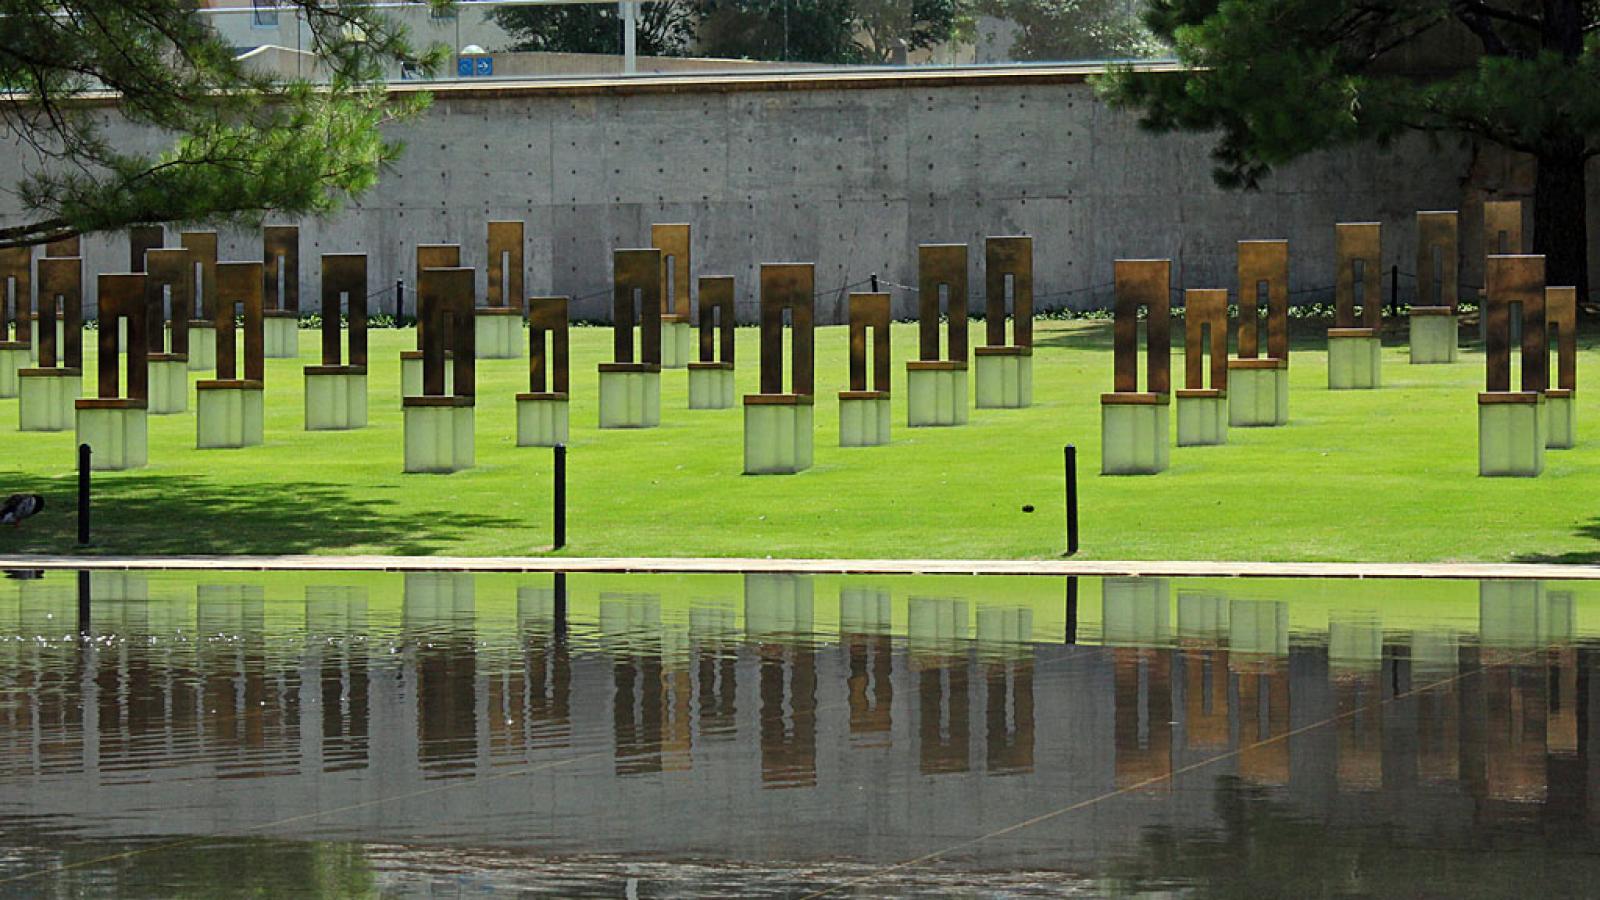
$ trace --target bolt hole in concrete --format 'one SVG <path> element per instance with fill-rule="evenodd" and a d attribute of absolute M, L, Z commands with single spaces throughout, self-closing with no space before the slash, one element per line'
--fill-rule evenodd
<path fill-rule="evenodd" d="M 161 896 L 479 894 L 693 896 L 1045 896 L 1159 892 L 1201 896 L 1320 895 L 1475 895 L 1513 870 L 1521 893 L 1582 896 L 1600 875 L 1594 844 L 1594 698 L 1600 690 L 1600 582 L 1363 579 L 1262 579 L 451 572 L 42 571 L 21 563 L 0 585 L 0 894 L 25 896 L 75 892 Z"/>

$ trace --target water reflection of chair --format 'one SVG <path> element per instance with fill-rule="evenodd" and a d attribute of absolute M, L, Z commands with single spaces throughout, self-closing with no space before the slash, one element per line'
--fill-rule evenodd
<path fill-rule="evenodd" d="M 475 644 L 475 579 L 471 573 L 405 573 L 402 618 L 408 643 L 412 643 L 418 713 L 419 758 L 428 777 L 453 777 L 469 773 L 477 762 L 477 650 Z"/>
<path fill-rule="evenodd" d="M 867 587 L 841 588 L 840 597 L 840 621 L 841 641 L 848 658 L 849 672 L 847 683 L 850 712 L 849 727 L 851 739 L 864 746 L 887 746 L 891 745 L 893 688 L 892 677 L 891 599 L 889 591 Z"/>
<path fill-rule="evenodd" d="M 765 643 L 760 646 L 760 723 L 762 780 L 764 787 L 808 787 L 816 785 L 816 652 L 810 644 Z"/>
<path fill-rule="evenodd" d="M 1577 660 L 1572 645 L 1576 631 L 1574 594 L 1569 590 L 1550 590 L 1545 583 L 1536 581 L 1484 581 L 1480 583 L 1480 635 L 1484 665 L 1545 669 L 1548 675 L 1539 696 L 1544 707 L 1545 748 L 1552 754 L 1570 755 L 1577 753 Z"/>
<path fill-rule="evenodd" d="M 662 770 L 662 715 L 665 702 L 660 656 L 654 654 L 642 653 L 635 655 L 616 654 L 613 659 L 613 678 L 614 682 L 613 719 L 615 772 L 619 775 L 632 775 L 654 773 Z"/>
<path fill-rule="evenodd" d="M 518 631 L 521 636 L 523 701 L 521 711 L 525 739 L 530 746 L 564 747 L 568 745 L 572 722 L 571 704 L 572 668 L 569 647 L 557 615 L 555 589 L 530 586 L 518 586 Z"/>
<path fill-rule="evenodd" d="M 1571 592 L 1547 592 L 1544 582 L 1484 580 L 1479 583 L 1480 645 L 1493 650 L 1490 659 L 1522 655 L 1525 651 L 1571 641 L 1576 627 Z"/>
<path fill-rule="evenodd" d="M 695 703 L 698 710 L 699 734 L 703 737 L 733 737 L 737 730 L 736 708 L 737 686 L 737 612 L 730 604 L 698 604 L 690 609 L 690 636 L 693 642 L 693 655 L 696 666 Z"/>
<path fill-rule="evenodd" d="M 1290 742 L 1285 737 L 1290 729 L 1290 611 L 1286 603 L 1274 601 L 1230 601 L 1227 607 L 1227 667 L 1238 683 L 1238 776 L 1255 785 L 1286 785 L 1290 779 Z"/>
<path fill-rule="evenodd" d="M 1410 660 L 1413 685 L 1421 689 L 1415 694 L 1418 777 L 1424 783 L 1448 784 L 1460 779 L 1461 728 L 1460 713 L 1461 695 L 1457 675 L 1460 670 L 1458 636 L 1445 630 L 1413 633 L 1410 644 Z"/>
<path fill-rule="evenodd" d="M 1516 804 L 1540 804 L 1547 798 L 1548 670 L 1542 665 L 1513 664 L 1504 661 L 1485 665 L 1481 676 L 1483 704 L 1482 750 L 1484 796 L 1492 801 Z"/>
<path fill-rule="evenodd" d="M 1286 738 L 1291 726 L 1291 684 L 1286 657 L 1262 659 L 1237 675 L 1240 717 L 1239 775 L 1247 782 L 1264 785 L 1287 785 L 1290 774 L 1290 741 Z"/>
<path fill-rule="evenodd" d="M 919 697 L 918 733 L 921 770 L 926 774 L 968 771 L 970 767 L 968 678 L 971 662 L 966 642 L 969 636 L 969 605 L 964 599 L 913 597 L 908 599 L 908 631 L 911 666 L 917 677 Z"/>
<path fill-rule="evenodd" d="M 600 601 L 601 630 L 612 650 L 614 685 L 613 715 L 615 767 L 619 776 L 691 769 L 691 686 L 683 633 L 670 631 L 663 623 L 661 596 L 654 594 L 601 593 Z"/>
<path fill-rule="evenodd" d="M 969 660 L 963 657 L 943 656 L 919 658 L 914 666 L 918 676 L 920 769 L 923 774 L 961 773 L 970 770 L 970 729 Z"/>
<path fill-rule="evenodd" d="M 758 642 L 760 661 L 760 743 L 763 786 L 776 788 L 814 786 L 816 782 L 816 653 L 809 636 L 814 632 L 813 584 L 810 576 L 750 574 L 745 576 L 745 616 L 747 636 Z"/>
<path fill-rule="evenodd" d="M 993 774 L 1014 774 L 1031 772 L 1034 768 L 1035 725 L 1034 712 L 1034 663 L 1029 648 L 1029 657 L 989 663 L 986 667 L 987 696 L 986 701 L 986 769 Z"/>
<path fill-rule="evenodd" d="M 363 587 L 314 585 L 305 587 L 305 615 L 308 634 L 307 660 L 303 667 L 317 672 L 321 720 L 321 749 L 323 770 L 328 773 L 364 768 L 367 764 L 370 740 L 370 692 L 368 660 L 365 644 L 361 640 L 367 633 L 367 591 Z"/>
<path fill-rule="evenodd" d="M 31 638 L 59 638 L 74 612 L 77 594 L 71 573 L 49 573 L 43 578 L 0 582 L 0 633 L 30 639 L 0 641 L 0 671 L 7 673 L 7 689 L 0 692 L 0 777 L 30 777 L 82 771 L 87 754 L 83 745 L 85 708 L 98 708 L 90 699 L 96 683 L 69 668 L 55 664 L 56 655 L 48 643 Z M 86 665 L 99 657 L 99 645 L 90 642 L 81 652 Z"/>
<path fill-rule="evenodd" d="M 750 574 L 745 576 L 744 593 L 746 634 L 753 639 L 798 635 L 809 638 L 814 629 L 814 598 L 812 577 L 803 575 L 777 574 Z"/>
<path fill-rule="evenodd" d="M 1115 782 L 1118 788 L 1144 787 L 1162 792 L 1171 790 L 1170 777 L 1173 770 L 1171 653 L 1165 650 L 1120 647 L 1113 649 Z"/>
<path fill-rule="evenodd" d="M 1163 578 L 1107 578 L 1102 581 L 1102 639 L 1105 644 L 1154 647 L 1170 645 L 1172 638 L 1169 581 Z"/>
<path fill-rule="evenodd" d="M 986 691 L 985 718 L 986 770 L 998 774 L 1031 772 L 1034 765 L 1034 689 L 1033 608 L 983 605 L 976 609 L 976 649 L 982 661 Z"/>
<path fill-rule="evenodd" d="M 1226 641 L 1229 631 L 1229 602 L 1224 596 L 1181 590 L 1178 594 L 1178 633 L 1184 673 L 1185 725 L 1186 747 L 1192 750 L 1226 749 L 1230 742 L 1228 653 Z"/>
<path fill-rule="evenodd" d="M 300 754 L 300 714 L 297 694 L 277 690 L 268 675 L 265 639 L 265 590 L 260 584 L 201 585 L 196 586 L 196 628 L 202 639 L 200 665 L 207 750 L 217 761 L 219 777 L 252 778 L 296 771 Z M 232 750 L 232 760 L 223 755 Z"/>
<path fill-rule="evenodd" d="M 1328 652 L 1331 678 L 1335 699 L 1337 743 L 1337 780 L 1340 788 L 1346 790 L 1376 790 L 1382 786 L 1383 706 L 1383 662 L 1381 625 L 1374 621 L 1330 621 Z"/>
<path fill-rule="evenodd" d="M 1576 654 L 1570 649 L 1575 629 L 1575 612 L 1571 591 L 1550 591 L 1542 581 L 1484 581 L 1479 584 L 1481 700 L 1469 710 L 1469 723 L 1481 732 L 1481 781 L 1475 765 L 1472 780 L 1487 800 L 1518 805 L 1543 803 L 1548 795 L 1548 757 L 1553 754 L 1570 755 L 1577 751 L 1577 687 Z"/>

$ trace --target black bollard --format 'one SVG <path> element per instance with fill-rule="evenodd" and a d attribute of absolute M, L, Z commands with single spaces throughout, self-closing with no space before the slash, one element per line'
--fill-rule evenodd
<path fill-rule="evenodd" d="M 558 550 L 564 548 L 566 541 L 566 446 L 558 443 L 554 446 L 553 525 L 553 549 Z"/>
<path fill-rule="evenodd" d="M 78 446 L 78 496 L 77 509 L 78 545 L 83 546 L 90 544 L 90 473 L 92 448 L 86 443 Z"/>
<path fill-rule="evenodd" d="M 400 321 L 404 315 L 404 303 L 405 287 L 403 279 L 397 279 L 395 287 L 396 300 L 395 311 L 395 327 L 399 327 Z"/>
<path fill-rule="evenodd" d="M 879 293 L 879 285 L 877 273 L 872 273 L 870 276 L 870 289 L 872 293 Z"/>
<path fill-rule="evenodd" d="M 1067 556 L 1075 555 L 1079 548 L 1079 533 L 1076 470 L 1076 447 L 1069 444 L 1064 447 L 1065 488 Z"/>
<path fill-rule="evenodd" d="M 1398 265 L 1393 265 L 1391 269 L 1391 317 L 1398 319 L 1400 313 L 1398 293 L 1399 270 Z"/>

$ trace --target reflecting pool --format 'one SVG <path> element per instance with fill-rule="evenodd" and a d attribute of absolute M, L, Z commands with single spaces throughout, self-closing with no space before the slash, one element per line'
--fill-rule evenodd
<path fill-rule="evenodd" d="M 883 896 L 1582 896 L 1600 884 L 1600 762 L 1590 765 L 1600 728 L 1600 584 L 1548 582 L 574 575 L 213 572 L 13 572 L 0 582 L 0 896 L 535 895 L 616 897 Z"/>

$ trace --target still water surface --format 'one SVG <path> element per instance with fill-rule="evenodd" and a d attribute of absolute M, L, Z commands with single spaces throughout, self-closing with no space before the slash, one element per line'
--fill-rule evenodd
<path fill-rule="evenodd" d="M 1590 765 L 1599 728 L 1600 585 L 1526 582 L 1361 582 L 673 576 L 416 574 L 101 573 L 81 579 L 92 606 L 81 622 L 77 572 L 0 581 L 0 894 L 30 896 L 602 896 L 606 897 L 893 896 L 1585 896 L 1600 890 L 1600 764 Z"/>

